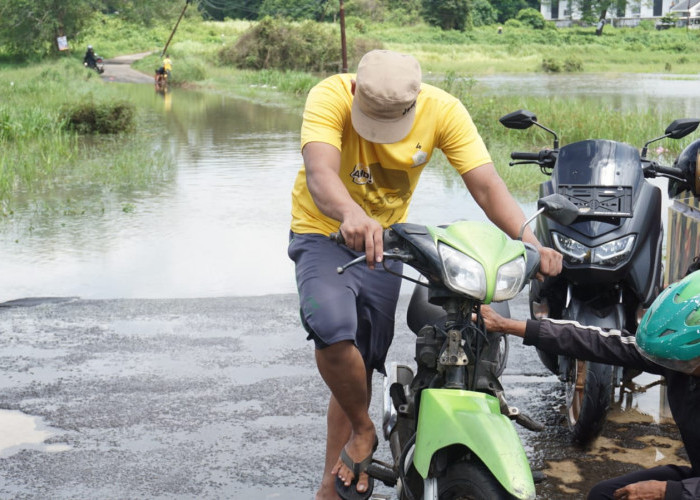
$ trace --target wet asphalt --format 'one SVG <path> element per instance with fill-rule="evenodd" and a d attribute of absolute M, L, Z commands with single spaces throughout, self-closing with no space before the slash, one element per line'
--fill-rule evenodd
<path fill-rule="evenodd" d="M 0 453 L 0 498 L 45 499 L 312 499 L 323 463 L 327 391 L 315 368 L 312 348 L 299 324 L 296 295 L 273 295 L 260 297 L 178 300 L 122 300 L 38 299 L 1 304 L 0 311 L 0 410 L 35 417 L 47 436 L 41 447 L 19 445 Z M 584 499 L 586 490 L 599 479 L 653 465 L 682 462 L 684 455 L 674 425 L 660 424 L 644 413 L 617 404 L 600 438 L 588 450 L 572 446 L 560 409 L 564 399 L 562 384 L 543 367 L 533 349 L 511 341 L 509 363 L 502 379 L 510 404 L 547 425 L 541 434 L 518 428 L 533 469 L 545 471 L 549 479 L 537 487 L 539 499 Z M 399 324 L 389 360 L 411 363 L 414 337 L 402 323 L 408 298 L 402 296 L 398 312 Z M 375 375 L 372 412 L 377 428 L 381 428 L 381 378 Z M 512 316 L 523 317 L 528 313 L 523 293 L 512 304 Z M 380 485 L 374 491 L 386 498 L 394 498 L 390 489 Z M 384 443 L 376 456 L 388 460 L 388 449 Z"/>

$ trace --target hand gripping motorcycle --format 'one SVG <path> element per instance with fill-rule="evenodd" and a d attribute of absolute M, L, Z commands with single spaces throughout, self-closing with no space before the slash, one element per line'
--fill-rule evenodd
<path fill-rule="evenodd" d="M 416 336 L 415 352 L 416 372 L 409 366 L 392 363 L 385 380 L 383 433 L 390 446 L 393 464 L 373 462 L 367 470 L 369 475 L 398 490 L 399 499 L 535 499 L 535 490 L 532 473 L 512 420 L 534 431 L 543 427 L 507 404 L 499 377 L 505 365 L 507 353 L 505 335 L 486 331 L 480 312 L 480 305 L 512 299 L 539 270 L 539 253 L 533 246 L 510 238 L 495 226 L 484 222 L 460 221 L 449 225 L 436 227 L 404 223 L 394 224 L 384 232 L 384 259 L 399 260 L 417 270 L 422 279 L 400 276 L 417 284 L 409 306 L 407 323 Z M 570 223 L 578 214 L 577 208 L 562 196 L 554 195 L 539 200 L 538 211 L 564 224 Z M 350 266 L 363 263 L 366 257 L 361 256 L 338 269 L 339 274 Z M 342 236 L 336 232 L 331 238 L 342 242 Z"/>
<path fill-rule="evenodd" d="M 539 217 L 535 233 L 540 242 L 559 251 L 563 256 L 563 269 L 559 276 L 546 278 L 542 283 L 533 281 L 530 290 L 531 316 L 571 320 L 587 325 L 626 330 L 634 333 L 643 313 L 663 287 L 663 230 L 661 208 L 661 189 L 645 179 L 662 175 L 695 190 L 697 172 L 686 172 L 674 167 L 666 167 L 646 158 L 649 143 L 666 138 L 679 139 L 693 132 L 700 122 L 696 119 L 679 119 L 670 124 L 663 135 L 647 142 L 640 153 L 632 145 L 603 139 L 578 141 L 561 147 L 556 133 L 538 123 L 535 114 L 520 109 L 501 118 L 500 122 L 510 129 L 525 129 L 535 124 L 554 136 L 554 147 L 536 152 L 512 152 L 512 164 L 537 164 L 550 178 L 540 185 L 540 197 L 557 192 L 571 201 L 579 208 L 579 215 L 575 222 L 567 226 Z M 614 389 L 638 374 L 618 367 L 553 355 L 540 350 L 538 354 L 544 365 L 566 384 L 566 416 L 574 441 L 585 444 L 601 431 Z"/>

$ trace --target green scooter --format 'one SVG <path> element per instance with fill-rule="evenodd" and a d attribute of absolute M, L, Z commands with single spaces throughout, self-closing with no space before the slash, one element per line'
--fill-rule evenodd
<path fill-rule="evenodd" d="M 384 402 L 383 433 L 391 448 L 393 463 L 373 462 L 367 470 L 369 475 L 396 489 L 400 500 L 489 499 L 535 499 L 535 486 L 527 458 L 512 421 L 536 431 L 543 427 L 507 404 L 499 378 L 505 366 L 507 355 L 506 335 L 486 331 L 480 312 L 480 305 L 506 301 L 515 297 L 539 270 L 539 253 L 532 245 L 511 238 L 490 223 L 460 221 L 449 225 L 436 227 L 405 223 L 392 225 L 384 234 L 384 259 L 400 260 L 418 271 L 422 278 L 401 277 L 417 284 L 408 309 L 408 324 L 416 335 L 415 355 L 416 371 L 408 366 L 392 363 L 384 384 Z M 564 197 L 555 194 L 539 200 L 538 211 L 523 227 L 541 213 L 563 224 L 569 224 L 579 215 L 576 206 Z M 363 255 L 338 269 L 339 274 L 351 266 L 364 262 Z M 337 233 L 330 237 L 341 243 L 342 237 Z"/>

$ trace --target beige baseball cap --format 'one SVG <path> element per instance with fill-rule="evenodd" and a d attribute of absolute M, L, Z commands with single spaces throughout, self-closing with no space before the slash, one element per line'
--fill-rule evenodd
<path fill-rule="evenodd" d="M 418 62 L 413 56 L 386 50 L 374 50 L 365 54 L 359 62 L 356 78 L 356 83 L 351 115 L 352 124 L 356 132 L 365 139 L 372 142 L 385 144 L 398 142 L 409 134 L 414 121 L 417 97 L 420 91 L 421 79 L 421 70 Z"/>

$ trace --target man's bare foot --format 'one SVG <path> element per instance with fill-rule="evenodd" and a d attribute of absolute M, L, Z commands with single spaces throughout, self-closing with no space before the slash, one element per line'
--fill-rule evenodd
<path fill-rule="evenodd" d="M 376 441 L 376 433 L 373 426 L 366 431 L 352 435 L 349 442 L 345 446 L 345 451 L 352 461 L 358 464 L 373 454 Z M 341 480 L 345 486 L 350 486 L 354 478 L 354 472 L 339 458 L 336 464 L 332 470 L 332 474 L 337 475 Z M 356 488 L 358 492 L 363 493 L 367 491 L 368 485 L 368 475 L 364 472 L 362 472 L 357 482 Z"/>
<path fill-rule="evenodd" d="M 330 480 L 326 481 L 325 477 L 319 489 L 316 493 L 315 500 L 341 500 L 336 491 L 335 486 L 335 476 L 330 476 Z"/>

